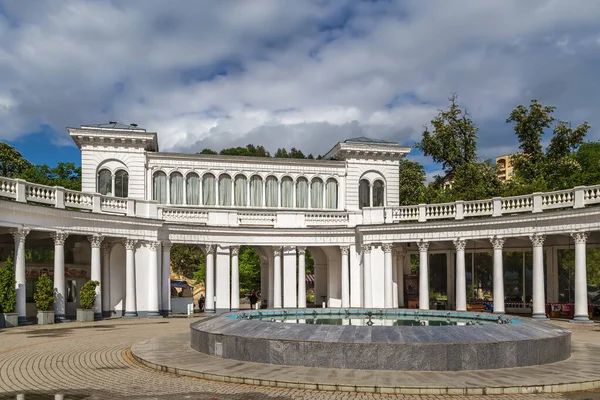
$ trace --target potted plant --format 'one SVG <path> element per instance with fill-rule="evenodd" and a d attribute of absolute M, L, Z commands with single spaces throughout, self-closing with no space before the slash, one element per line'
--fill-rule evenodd
<path fill-rule="evenodd" d="M 8 257 L 0 271 L 0 328 L 18 327 L 18 315 L 15 311 L 16 307 L 16 284 L 14 272 L 14 264 L 11 256 Z"/>
<path fill-rule="evenodd" d="M 34 301 L 37 309 L 37 317 L 38 325 L 53 324 L 54 322 L 54 313 L 53 309 L 54 303 L 54 293 L 53 282 L 47 274 L 41 274 L 35 285 Z"/>
<path fill-rule="evenodd" d="M 79 303 L 82 308 L 77 310 L 77 322 L 94 322 L 94 312 L 93 308 L 95 303 L 96 297 L 96 289 L 100 284 L 98 281 L 90 280 L 83 285 L 80 291 L 79 296 Z"/>

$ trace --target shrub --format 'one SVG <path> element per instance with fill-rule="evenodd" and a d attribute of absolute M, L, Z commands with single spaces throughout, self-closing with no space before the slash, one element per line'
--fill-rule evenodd
<path fill-rule="evenodd" d="M 52 311 L 54 302 L 54 292 L 53 283 L 47 274 L 42 274 L 38 279 L 35 285 L 34 301 L 38 311 Z"/>
<path fill-rule="evenodd" d="M 11 313 L 15 312 L 16 306 L 16 282 L 14 272 L 14 264 L 11 256 L 5 261 L 4 266 L 0 270 L 0 312 L 7 313 Z"/>
<path fill-rule="evenodd" d="M 96 297 L 96 288 L 101 284 L 97 281 L 90 280 L 83 285 L 80 291 L 79 297 L 80 299 L 80 304 L 83 309 L 93 309 Z"/>

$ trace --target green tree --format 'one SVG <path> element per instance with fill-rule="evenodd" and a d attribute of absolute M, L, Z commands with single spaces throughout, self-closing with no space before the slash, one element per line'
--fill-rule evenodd
<path fill-rule="evenodd" d="M 71 162 L 59 162 L 56 167 L 51 168 L 46 165 L 35 165 L 22 172 L 19 177 L 30 182 L 51 186 L 61 186 L 73 190 L 81 190 L 81 167 L 75 167 L 75 164 Z"/>
<path fill-rule="evenodd" d="M 238 264 L 239 268 L 239 273 L 240 295 L 243 295 L 252 291 L 259 291 L 261 284 L 261 264 L 259 254 L 250 246 L 241 246 L 239 250 Z"/>
<path fill-rule="evenodd" d="M 295 148 L 292 148 L 289 153 L 289 158 L 304 159 L 306 159 L 307 158 L 302 151 Z"/>
<path fill-rule="evenodd" d="M 186 244 L 173 244 L 171 251 L 171 266 L 174 272 L 189 279 L 194 279 L 199 283 L 204 282 L 205 274 L 205 256 L 199 246 Z"/>
<path fill-rule="evenodd" d="M 426 125 L 421 141 L 414 146 L 421 150 L 427 156 L 431 156 L 435 162 L 441 163 L 442 167 L 446 173 L 452 172 L 462 165 L 476 162 L 477 134 L 478 130 L 466 109 L 462 109 L 457 102 L 457 97 L 455 94 L 449 98 L 450 105 L 447 110 L 439 110 L 438 114 L 431 122 L 433 129 L 433 134 Z"/>
<path fill-rule="evenodd" d="M 576 174 L 574 174 L 572 186 L 583 185 L 595 185 L 600 183 L 600 142 L 588 142 L 582 144 L 576 152 L 575 157 L 581 168 Z"/>
<path fill-rule="evenodd" d="M 53 283 L 47 274 L 42 274 L 37 280 L 35 284 L 34 298 L 35 306 L 38 311 L 52 311 L 54 302 L 54 292 Z"/>
<path fill-rule="evenodd" d="M 274 156 L 276 158 L 289 158 L 289 156 L 287 150 L 284 148 L 278 148 Z"/>
<path fill-rule="evenodd" d="M 418 162 L 403 159 L 400 161 L 399 176 L 399 191 L 400 205 L 409 205 L 421 203 L 425 201 L 426 191 L 427 189 L 425 185 L 426 179 L 426 173 L 424 167 Z"/>
<path fill-rule="evenodd" d="M 468 201 L 491 198 L 500 195 L 502 191 L 502 183 L 497 177 L 494 166 L 493 167 L 489 161 L 481 163 L 468 163 L 460 166 L 456 169 L 452 186 L 449 191 L 449 193 L 453 201 L 460 200 Z"/>
<path fill-rule="evenodd" d="M 573 185 L 573 176 L 582 170 L 578 161 L 575 152 L 582 143 L 591 126 L 586 121 L 574 128 L 566 121 L 556 121 L 553 114 L 557 107 L 542 105 L 536 98 L 530 102 L 529 109 L 523 105 L 517 106 L 511 113 L 505 122 L 514 124 L 514 130 L 518 138 L 521 153 L 514 155 L 511 160 L 514 166 L 516 180 L 522 183 L 544 186 L 543 181 L 549 190 L 563 189 Z M 542 137 L 548 128 L 553 128 L 553 135 L 544 153 L 542 142 Z"/>
<path fill-rule="evenodd" d="M 20 152 L 13 147 L 6 143 L 0 141 L 0 176 L 11 178 L 17 178 L 26 170 L 33 166 L 30 162 L 23 157 Z"/>
<path fill-rule="evenodd" d="M 219 154 L 215 151 L 211 149 L 206 148 L 196 154 L 211 155 L 215 155 Z"/>
<path fill-rule="evenodd" d="M 100 282 L 93 280 L 89 280 L 82 286 L 79 294 L 81 307 L 88 310 L 93 309 L 95 303 L 96 297 L 96 289 L 100 284 Z"/>
<path fill-rule="evenodd" d="M 7 313 L 11 313 L 15 311 L 16 307 L 16 291 L 15 286 L 16 284 L 14 270 L 14 264 L 11 256 L 9 256 L 0 270 L 0 312 Z"/>

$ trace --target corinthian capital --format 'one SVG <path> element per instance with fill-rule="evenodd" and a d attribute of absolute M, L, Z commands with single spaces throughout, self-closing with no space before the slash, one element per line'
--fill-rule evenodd
<path fill-rule="evenodd" d="M 530 236 L 529 237 L 533 245 L 533 247 L 539 247 L 543 246 L 544 241 L 546 236 L 541 234 L 534 234 Z"/>
<path fill-rule="evenodd" d="M 362 244 L 361 247 L 362 252 L 365 253 L 370 253 L 371 249 L 371 244 Z"/>
<path fill-rule="evenodd" d="M 306 252 L 306 247 L 300 246 L 298 246 L 297 249 L 297 253 L 300 255 L 304 255 Z"/>
<path fill-rule="evenodd" d="M 147 240 L 146 245 L 150 251 L 156 251 L 160 243 L 159 241 L 148 241 Z"/>
<path fill-rule="evenodd" d="M 382 244 L 382 248 L 385 254 L 386 253 L 392 252 L 393 248 L 393 244 L 391 243 L 384 243 Z"/>
<path fill-rule="evenodd" d="M 127 251 L 128 250 L 134 250 L 137 243 L 137 240 L 133 239 L 125 239 L 124 241 L 124 245 Z"/>
<path fill-rule="evenodd" d="M 21 241 L 24 241 L 27 235 L 29 234 L 30 230 L 29 228 L 13 228 L 15 229 L 11 229 L 10 233 L 13 235 L 15 243 L 17 243 Z"/>
<path fill-rule="evenodd" d="M 341 255 L 345 255 L 344 256 L 349 254 L 349 247 L 347 246 L 340 246 Z"/>
<path fill-rule="evenodd" d="M 64 231 L 55 231 L 57 232 L 52 232 L 50 233 L 50 237 L 54 240 L 54 244 L 56 245 L 60 245 L 64 246 L 66 240 L 68 236 L 68 233 Z"/>
<path fill-rule="evenodd" d="M 101 234 L 95 234 L 91 236 L 88 236 L 88 240 L 90 241 L 92 249 L 93 248 L 100 248 L 101 245 L 104 238 Z"/>
<path fill-rule="evenodd" d="M 419 240 L 421 241 L 417 242 L 417 245 L 419 249 L 419 251 L 423 252 L 427 252 L 428 251 L 429 245 L 430 243 L 424 240 Z"/>
<path fill-rule="evenodd" d="M 493 236 L 490 240 L 494 250 L 502 250 L 506 239 L 501 237 Z"/>
<path fill-rule="evenodd" d="M 453 241 L 456 251 L 464 251 L 466 247 L 467 243 L 467 241 L 459 238 L 460 239 L 456 239 Z"/>
<path fill-rule="evenodd" d="M 238 255 L 239 253 L 239 251 L 240 247 L 238 246 L 231 246 L 231 255 Z"/>
<path fill-rule="evenodd" d="M 574 239 L 575 244 L 585 244 L 589 236 L 589 232 L 573 232 L 570 234 L 573 239 Z"/>

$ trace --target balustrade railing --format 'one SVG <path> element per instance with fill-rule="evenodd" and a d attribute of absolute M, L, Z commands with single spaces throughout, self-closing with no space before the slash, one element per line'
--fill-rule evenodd
<path fill-rule="evenodd" d="M 600 203 L 600 185 L 576 187 L 572 189 L 518 196 L 471 201 L 457 201 L 452 203 L 426 204 L 385 208 L 366 208 L 362 210 L 362 215 L 347 211 L 291 210 L 254 210 L 195 208 L 159 205 L 154 201 L 106 196 L 95 193 L 88 193 L 31 183 L 23 180 L 0 177 L 0 197 L 16 200 L 17 202 L 42 204 L 62 209 L 66 208 L 94 212 L 162 219 L 168 222 L 190 222 L 219 225 L 224 223 L 229 226 L 265 226 L 282 227 L 323 226 L 354 226 L 363 222 L 371 224 L 415 221 L 420 222 L 435 220 L 458 220 L 477 217 L 495 217 L 523 213 L 540 213 L 547 210 L 576 209 Z"/>

